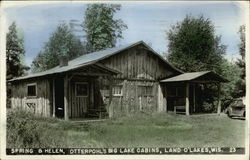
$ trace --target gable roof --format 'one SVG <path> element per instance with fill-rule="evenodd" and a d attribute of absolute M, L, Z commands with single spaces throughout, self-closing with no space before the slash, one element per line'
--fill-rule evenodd
<path fill-rule="evenodd" d="M 150 47 L 145 43 L 142 41 L 138 41 L 138 42 L 126 45 L 113 48 L 110 48 L 103 50 L 87 54 L 85 54 L 79 57 L 69 61 L 67 66 L 62 66 L 64 67 L 57 66 L 51 69 L 41 72 L 36 73 L 32 73 L 26 76 L 15 78 L 8 81 L 13 81 L 18 80 L 32 78 L 37 77 L 54 74 L 59 73 L 61 73 L 76 69 L 96 63 L 111 56 L 116 54 L 140 44 L 142 44 L 148 48 L 146 49 L 148 49 L 159 58 L 166 64 L 172 68 L 174 70 L 179 73 L 183 73 L 183 72 L 173 66 L 169 63 L 161 56 L 157 53 Z"/>
<path fill-rule="evenodd" d="M 228 80 L 227 80 L 215 73 L 211 71 L 204 71 L 200 72 L 195 72 L 185 73 L 169 78 L 159 81 L 162 82 L 176 82 L 187 81 L 191 81 L 198 80 L 199 78 L 206 77 L 202 80 L 206 79 L 210 79 L 212 81 L 224 82 L 228 82 Z M 207 78 L 208 77 L 210 78 Z"/>

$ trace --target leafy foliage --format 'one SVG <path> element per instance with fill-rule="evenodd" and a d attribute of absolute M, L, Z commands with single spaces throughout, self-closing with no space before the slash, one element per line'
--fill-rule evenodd
<path fill-rule="evenodd" d="M 242 60 L 244 60 L 245 56 L 245 40 L 246 42 L 245 37 L 245 25 L 241 25 L 243 26 L 240 26 L 239 32 L 238 32 L 240 36 L 240 44 L 237 46 L 239 46 L 239 50 L 241 57 L 242 55 Z"/>
<path fill-rule="evenodd" d="M 102 49 L 115 47 L 116 42 L 118 38 L 122 38 L 122 31 L 128 27 L 123 23 L 124 22 L 120 19 L 114 19 L 114 14 L 121 9 L 121 5 L 117 4 L 99 4 L 95 3 L 97 4 L 89 4 L 85 13 L 84 22 L 83 27 L 84 25 L 84 30 L 86 33 L 87 41 L 87 45 L 90 49 L 90 52 L 95 51 L 102 50 Z"/>
<path fill-rule="evenodd" d="M 246 75 L 245 72 L 246 74 L 245 56 L 245 25 L 241 25 L 243 26 L 240 26 L 239 32 L 238 32 L 240 36 L 240 44 L 238 45 L 239 49 L 239 52 L 241 56 L 241 59 L 238 59 L 236 63 L 239 66 L 240 70 L 240 79 L 237 81 L 235 90 L 234 91 L 234 97 L 241 97 L 245 96 L 246 90 L 246 83 L 245 79 Z"/>
<path fill-rule="evenodd" d="M 229 62 L 228 60 L 223 57 L 225 53 L 226 46 L 221 44 L 220 36 L 215 35 L 215 29 L 213 24 L 210 19 L 206 19 L 202 16 L 195 18 L 190 16 L 186 16 L 186 18 L 182 21 L 173 26 L 171 30 L 167 34 L 169 42 L 169 53 L 168 57 L 169 61 L 173 63 L 177 67 L 187 72 L 209 70 L 213 71 L 230 81 L 222 85 L 221 89 L 222 109 L 226 107 L 232 102 L 235 97 L 239 97 L 239 95 L 243 95 L 245 86 L 242 85 L 245 83 L 244 76 L 245 71 L 244 70 L 245 42 L 244 26 L 241 26 L 240 31 L 239 30 L 241 42 L 239 46 L 240 53 L 242 57 L 242 60 L 238 60 L 237 64 Z M 214 85 L 206 85 L 202 97 L 202 110 L 211 112 L 212 111 L 216 111 L 218 92 L 218 88 Z"/>
<path fill-rule="evenodd" d="M 6 40 L 6 54 L 7 72 L 7 80 L 16 77 L 23 75 L 25 72 L 25 71 L 29 69 L 28 67 L 24 65 L 23 58 L 25 53 L 24 46 L 24 42 L 23 37 L 21 37 L 17 30 L 17 27 L 15 22 L 13 22 L 9 27 L 9 32 L 7 33 Z"/>
<path fill-rule="evenodd" d="M 235 97 L 235 93 L 237 92 L 238 93 L 240 91 L 236 91 L 237 87 L 237 82 L 241 80 L 240 74 L 241 76 L 241 70 L 239 66 L 233 62 L 229 62 L 228 60 L 224 59 L 221 64 L 222 72 L 222 76 L 226 78 L 229 82 L 228 83 L 224 83 L 221 88 L 221 97 L 223 104 L 222 102 L 222 107 L 226 107 L 232 102 Z"/>
<path fill-rule="evenodd" d="M 66 59 L 70 60 L 81 55 L 86 53 L 84 46 L 79 39 L 79 38 L 76 37 L 65 23 L 61 23 L 57 28 L 52 34 L 49 39 L 49 41 L 45 44 L 44 48 L 37 56 L 33 61 L 32 64 L 32 71 L 34 72 L 43 71 L 54 67 L 58 65 L 59 65 L 61 59 Z"/>
<path fill-rule="evenodd" d="M 226 108 L 234 99 L 235 98 L 235 94 L 239 92 L 240 91 L 236 91 L 237 89 L 237 82 L 241 80 L 240 73 L 241 75 L 241 70 L 238 65 L 233 62 L 229 62 L 228 60 L 223 58 L 223 59 L 220 66 L 221 68 L 221 76 L 227 79 L 229 82 L 221 84 L 221 97 L 222 105 L 221 103 L 222 109 L 222 110 Z M 203 111 L 214 112 L 216 111 L 216 107 L 218 104 L 218 89 L 216 85 L 212 84 L 205 85 L 205 89 L 203 93 L 202 94 L 202 100 L 203 102 L 202 107 Z"/>
<path fill-rule="evenodd" d="M 167 37 L 169 41 L 168 50 L 169 54 L 168 59 L 172 64 L 184 71 L 193 71 L 212 70 L 218 73 L 221 72 L 220 68 L 220 64 L 226 48 L 224 45 L 220 44 L 220 40 L 221 40 L 220 36 L 216 36 L 214 26 L 210 20 L 206 19 L 202 16 L 195 18 L 190 16 L 186 16 L 186 18 L 182 21 L 173 26 L 169 32 L 167 32 Z"/>
<path fill-rule="evenodd" d="M 62 132 L 66 129 L 67 129 L 73 125 L 68 123 L 70 122 L 63 121 L 58 119 L 52 118 L 41 117 L 31 112 L 19 109 L 15 109 L 13 110 L 9 110 L 7 114 L 7 139 L 6 137 L 7 143 L 7 147 L 10 148 L 42 148 L 59 147 L 63 145 L 64 141 L 64 137 L 68 137 Z M 59 124 L 57 125 L 54 124 Z"/>

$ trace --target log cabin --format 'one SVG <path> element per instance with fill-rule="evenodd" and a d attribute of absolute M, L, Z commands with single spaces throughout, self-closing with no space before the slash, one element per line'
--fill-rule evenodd
<path fill-rule="evenodd" d="M 10 80 L 12 88 L 11 104 L 12 108 L 21 108 L 42 116 L 64 118 L 65 120 L 72 119 L 81 119 L 93 117 L 100 118 L 117 116 L 121 114 L 128 114 L 132 112 L 175 112 L 182 111 L 186 115 L 197 112 L 200 108 L 196 104 L 196 100 L 198 96 L 199 84 L 213 83 L 218 85 L 218 89 L 220 89 L 220 82 L 226 82 L 226 80 L 213 72 L 209 71 L 186 73 L 174 67 L 150 47 L 142 41 L 135 43 L 86 54 L 69 61 L 63 61 L 56 67 L 42 72 L 32 73 L 26 76 L 14 78 Z M 220 113 L 220 96 L 218 96 L 218 113 Z"/>

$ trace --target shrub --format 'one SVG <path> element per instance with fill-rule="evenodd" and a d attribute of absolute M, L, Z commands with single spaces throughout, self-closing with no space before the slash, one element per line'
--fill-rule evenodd
<path fill-rule="evenodd" d="M 36 116 L 32 113 L 23 110 L 17 109 L 18 110 L 13 110 L 8 112 L 7 117 L 7 147 L 25 148 L 26 147 L 53 147 L 57 146 L 62 143 L 61 137 L 63 133 L 61 133 L 61 131 L 56 129 L 47 122 L 52 118 L 48 118 L 48 120 L 45 120 L 45 118 L 40 117 Z M 60 121 L 55 119 L 51 122 Z M 41 119 L 44 119 L 44 121 L 41 121 Z"/>
<path fill-rule="evenodd" d="M 16 147 L 25 147 L 29 146 L 37 140 L 37 132 L 35 132 L 35 129 L 37 126 L 36 122 L 28 120 L 31 119 L 31 114 L 30 114 L 27 112 L 20 110 L 16 110 L 8 112 L 7 117 L 7 145 L 13 145 Z"/>
<path fill-rule="evenodd" d="M 208 113 L 215 112 L 217 108 L 216 109 L 217 105 L 216 107 L 216 102 L 211 103 L 213 102 L 205 102 L 207 101 L 203 102 L 202 109 L 204 112 L 210 112 Z"/>

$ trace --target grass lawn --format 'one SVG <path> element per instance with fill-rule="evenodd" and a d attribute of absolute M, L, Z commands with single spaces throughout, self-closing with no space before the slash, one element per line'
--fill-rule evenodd
<path fill-rule="evenodd" d="M 82 147 L 80 148 L 89 147 L 203 147 L 207 146 L 214 147 L 244 147 L 245 133 L 245 126 L 246 122 L 243 120 L 231 119 L 224 115 L 219 116 L 215 115 L 194 115 L 192 116 L 176 115 L 164 113 L 156 113 L 151 115 L 141 114 L 142 113 L 98 122 L 76 122 L 72 121 L 66 122 L 62 120 L 52 120 L 36 119 L 37 124 L 43 123 L 42 132 L 40 136 L 44 137 L 39 144 L 33 144 L 32 147 L 61 147 L 65 148 L 72 147 Z M 9 147 L 13 147 L 14 144 L 9 144 Z"/>

